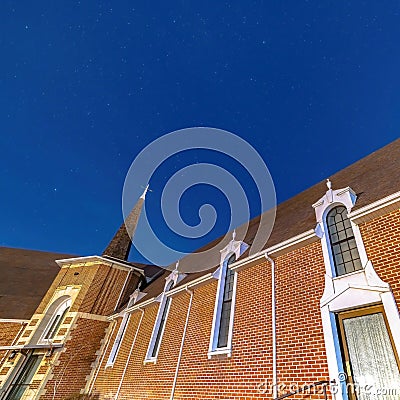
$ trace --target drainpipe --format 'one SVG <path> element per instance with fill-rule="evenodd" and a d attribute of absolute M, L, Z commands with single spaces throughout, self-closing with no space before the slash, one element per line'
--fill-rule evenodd
<path fill-rule="evenodd" d="M 131 345 L 129 355 L 126 362 L 120 381 L 117 391 L 115 395 L 115 400 L 117 400 L 122 386 L 123 382 L 131 357 L 138 333 L 140 329 L 144 314 L 144 310 L 141 308 L 137 308 L 142 312 L 141 317 L 134 338 Z"/>
<path fill-rule="evenodd" d="M 267 260 L 271 263 L 271 306 L 272 328 L 272 342 L 273 352 L 272 350 L 273 356 L 273 379 L 272 383 L 273 387 L 273 399 L 276 399 L 278 394 L 277 391 L 277 361 L 276 342 L 277 344 L 276 337 L 276 301 L 275 278 L 275 263 L 273 259 L 266 253 L 264 255 Z"/>
<path fill-rule="evenodd" d="M 193 291 L 189 290 L 187 286 L 185 289 L 188 294 L 190 294 L 190 298 L 184 329 L 181 342 L 178 359 L 172 388 L 170 398 L 170 400 L 173 400 L 177 381 L 180 364 L 182 356 L 183 348 L 185 340 L 188 323 L 192 304 L 193 295 Z"/>

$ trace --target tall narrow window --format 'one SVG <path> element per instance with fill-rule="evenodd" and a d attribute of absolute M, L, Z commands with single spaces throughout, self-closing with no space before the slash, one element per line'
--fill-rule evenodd
<path fill-rule="evenodd" d="M 219 328 L 218 340 L 217 347 L 219 348 L 227 346 L 228 342 L 231 314 L 233 293 L 234 281 L 234 272 L 227 267 L 235 261 L 235 255 L 232 255 L 228 260 L 226 264 L 225 271 L 224 288 L 223 293 L 221 310 Z"/>
<path fill-rule="evenodd" d="M 25 392 L 29 387 L 43 357 L 42 355 L 33 355 L 31 354 L 26 360 L 21 370 L 17 375 L 14 381 L 11 385 L 8 393 L 5 399 L 8 400 L 18 400 L 22 398 Z"/>
<path fill-rule="evenodd" d="M 128 323 L 130 314 L 126 313 L 125 313 L 122 320 L 121 324 L 116 337 L 107 362 L 106 367 L 111 366 L 114 364 L 124 336 Z"/>
<path fill-rule="evenodd" d="M 154 327 L 153 331 L 152 336 L 148 350 L 146 360 L 155 360 L 157 356 L 160 347 L 162 336 L 164 332 L 166 322 L 168 313 L 170 308 L 171 298 L 166 296 L 165 293 L 172 289 L 174 285 L 174 281 L 170 281 L 165 288 L 163 298 L 160 304 L 160 306 Z"/>
<path fill-rule="evenodd" d="M 48 340 L 53 339 L 56 334 L 57 333 L 60 326 L 63 322 L 68 311 L 69 311 L 71 304 L 71 300 L 68 300 L 63 303 L 59 306 L 51 319 L 49 324 L 45 331 L 44 336 L 43 334 L 43 339 Z"/>
<path fill-rule="evenodd" d="M 343 206 L 337 206 L 330 211 L 327 215 L 326 220 L 328 230 L 331 249 L 337 276 L 347 274 L 362 269 L 361 262 L 351 223 L 347 216 L 347 209 Z"/>

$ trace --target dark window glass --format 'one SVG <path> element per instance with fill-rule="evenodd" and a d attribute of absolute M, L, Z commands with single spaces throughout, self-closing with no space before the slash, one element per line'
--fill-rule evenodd
<path fill-rule="evenodd" d="M 5 400 L 17 400 L 21 399 L 25 392 L 29 387 L 33 377 L 43 357 L 38 355 L 30 355 L 23 366 L 21 372 L 17 376 L 15 380 L 10 387 L 10 391 L 7 396 Z"/>
<path fill-rule="evenodd" d="M 63 314 L 57 313 L 57 314 L 53 320 L 53 321 L 46 335 L 45 334 L 45 339 L 53 339 L 56 334 L 66 315 L 69 310 L 70 307 L 68 307 L 61 313 Z"/>
<path fill-rule="evenodd" d="M 228 343 L 229 330 L 231 311 L 233 291 L 234 281 L 234 272 L 227 267 L 235 261 L 235 257 L 233 254 L 228 260 L 225 267 L 225 273 L 224 288 L 220 319 L 218 341 L 217 347 L 226 347 Z"/>
<path fill-rule="evenodd" d="M 347 217 L 347 209 L 343 206 L 339 206 L 332 209 L 328 214 L 326 218 L 331 248 L 335 266 L 336 274 L 338 276 L 350 273 L 362 269 L 361 261 L 359 255 L 350 221 Z"/>
<path fill-rule="evenodd" d="M 167 297 L 165 300 L 163 308 L 162 313 L 161 319 L 157 330 L 156 337 L 152 351 L 151 356 L 151 357 L 155 357 L 158 351 L 158 349 L 160 345 L 161 338 L 166 320 L 167 315 L 170 304 L 171 298 Z M 166 289 L 166 292 L 172 289 L 174 283 L 170 281 L 170 283 Z"/>

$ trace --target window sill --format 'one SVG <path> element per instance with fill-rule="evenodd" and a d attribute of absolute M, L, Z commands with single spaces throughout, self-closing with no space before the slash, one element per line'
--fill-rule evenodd
<path fill-rule="evenodd" d="M 157 360 L 157 358 L 155 357 L 151 357 L 153 358 L 148 358 L 143 361 L 143 363 L 144 365 L 148 364 L 152 364 L 150 363 L 155 364 Z"/>
<path fill-rule="evenodd" d="M 337 276 L 332 277 L 332 280 L 338 280 L 349 277 L 357 275 L 362 274 L 365 272 L 365 268 L 363 267 L 362 269 L 345 274 L 344 274 Z"/>
<path fill-rule="evenodd" d="M 209 359 L 216 356 L 225 355 L 230 358 L 232 353 L 231 348 L 226 347 L 224 348 L 218 348 L 208 352 L 207 354 Z"/>

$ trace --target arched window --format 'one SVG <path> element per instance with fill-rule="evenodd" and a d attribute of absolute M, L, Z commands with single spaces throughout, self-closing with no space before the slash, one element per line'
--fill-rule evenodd
<path fill-rule="evenodd" d="M 337 276 L 347 274 L 362 269 L 361 262 L 351 223 L 347 216 L 347 209 L 343 206 L 337 206 L 328 212 L 326 219 L 332 255 Z"/>
<path fill-rule="evenodd" d="M 175 283 L 172 279 L 165 287 L 163 297 L 161 301 L 155 324 L 153 330 L 152 336 L 148 350 L 146 358 L 147 361 L 152 361 L 156 359 L 160 346 L 163 333 L 164 333 L 165 326 L 171 302 L 171 298 L 166 296 L 165 293 L 172 289 Z"/>
<path fill-rule="evenodd" d="M 42 336 L 45 341 L 53 339 L 57 332 L 71 306 L 71 300 L 69 299 L 60 304 L 52 316 L 44 332 L 43 336 Z"/>
<path fill-rule="evenodd" d="M 233 253 L 225 264 L 225 274 L 223 286 L 224 287 L 223 292 L 219 325 L 218 341 L 217 346 L 219 348 L 227 346 L 228 342 L 231 314 L 233 293 L 234 283 L 234 273 L 228 266 L 235 261 L 235 256 Z"/>
<path fill-rule="evenodd" d="M 129 318 L 130 314 L 126 313 L 125 313 L 122 320 L 116 337 L 108 359 L 107 362 L 106 367 L 111 366 L 114 364 L 125 334 L 129 320 Z"/>

